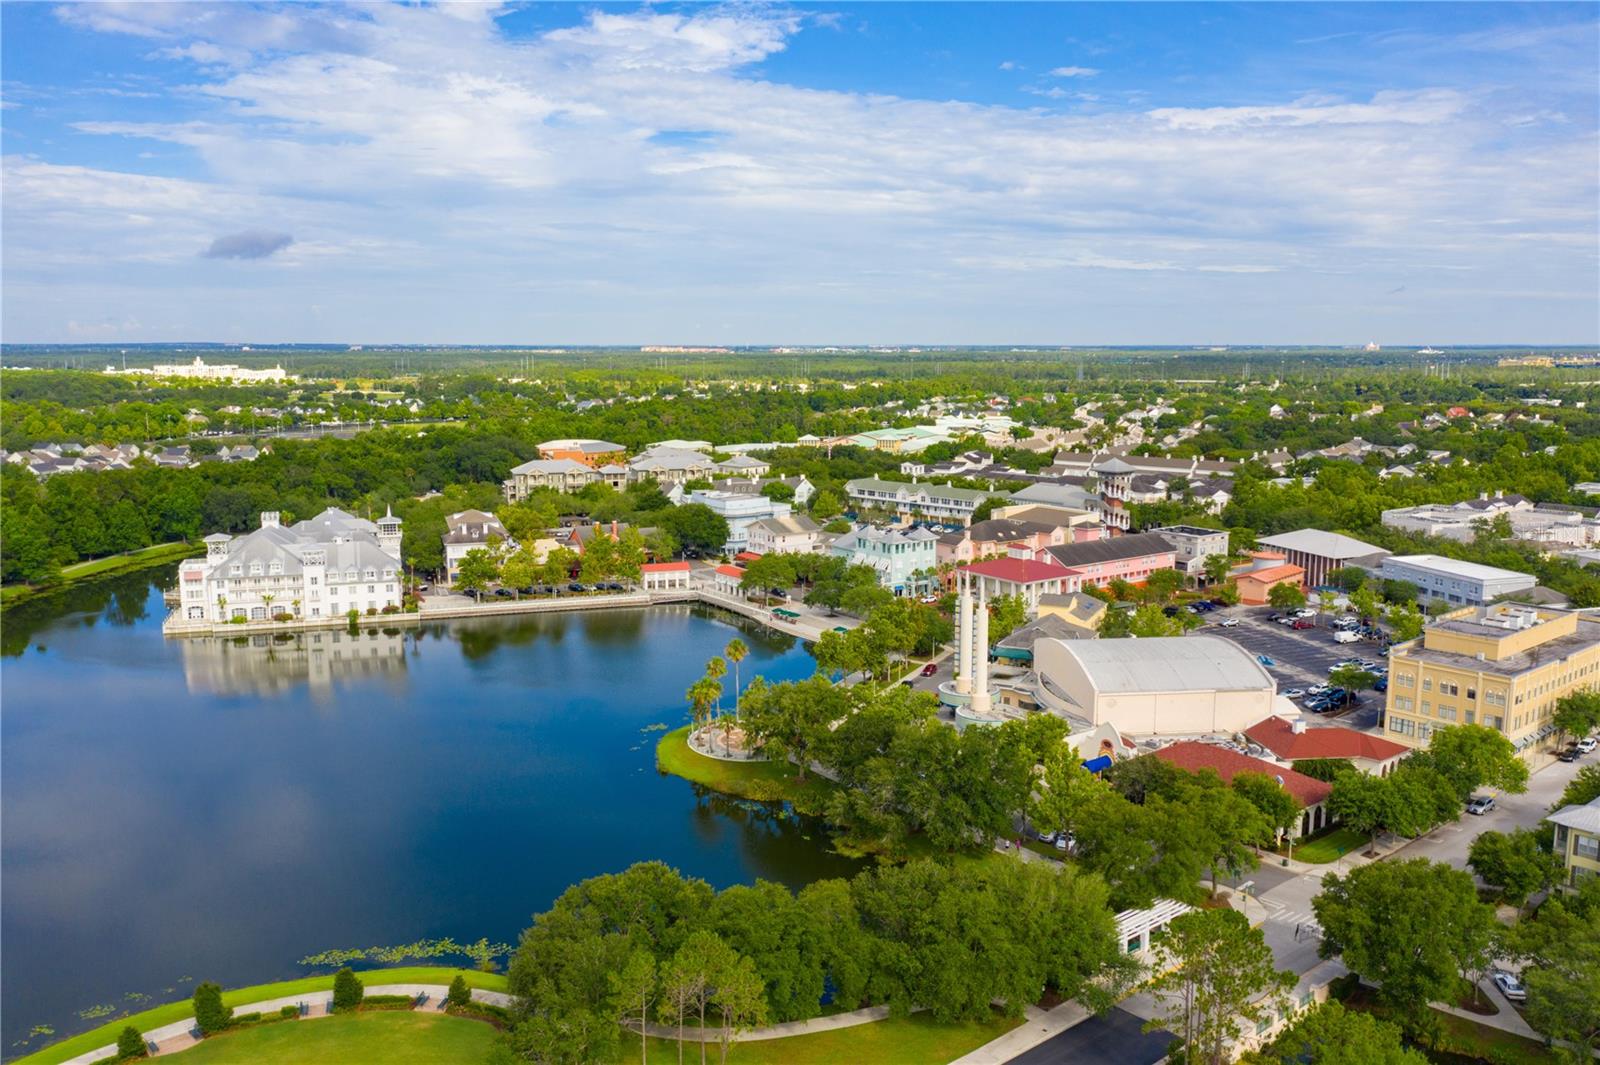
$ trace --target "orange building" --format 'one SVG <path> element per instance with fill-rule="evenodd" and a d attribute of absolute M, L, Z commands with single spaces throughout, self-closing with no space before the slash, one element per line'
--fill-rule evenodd
<path fill-rule="evenodd" d="M 620 463 L 625 459 L 626 449 L 621 445 L 601 440 L 582 438 L 565 438 L 547 441 L 538 445 L 539 456 L 545 460 L 571 460 L 596 468 L 615 462 Z"/>
<path fill-rule="evenodd" d="M 1306 572 L 1303 567 L 1285 561 L 1285 557 L 1281 552 L 1251 551 L 1253 561 L 1243 568 L 1234 571 L 1232 575 L 1240 595 L 1240 602 L 1245 605 L 1263 605 L 1268 603 L 1271 589 L 1279 584 L 1292 584 L 1298 587 L 1303 586 Z"/>

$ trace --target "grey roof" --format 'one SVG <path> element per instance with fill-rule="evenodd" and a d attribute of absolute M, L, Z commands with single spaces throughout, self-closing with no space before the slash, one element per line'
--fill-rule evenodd
<path fill-rule="evenodd" d="M 1163 536 L 1153 532 L 1120 536 L 1098 541 L 1089 541 L 1053 546 L 1045 549 L 1065 567 L 1119 560 L 1166 552 L 1175 552 L 1175 547 Z"/>
<path fill-rule="evenodd" d="M 512 468 L 511 474 L 548 474 L 579 472 L 589 472 L 591 468 L 583 463 L 570 459 L 534 459 Z"/>
<path fill-rule="evenodd" d="M 1355 558 L 1384 553 L 1383 549 L 1342 534 L 1308 528 L 1258 539 L 1261 545 L 1332 559 Z"/>
<path fill-rule="evenodd" d="M 1544 818 L 1551 823 L 1592 835 L 1600 835 L 1600 798 L 1596 798 L 1585 804 L 1580 805 L 1576 804 L 1568 805 Z"/>
<path fill-rule="evenodd" d="M 1092 631 L 1076 626 L 1055 615 L 1042 615 L 1014 631 L 999 642 L 996 646 L 1031 651 L 1038 638 L 1048 638 L 1064 640 L 1075 640 L 1094 639 L 1097 635 Z"/>
<path fill-rule="evenodd" d="M 1186 636 L 1072 641 L 1064 643 L 1067 653 L 1075 658 L 1098 693 L 1260 690 L 1274 688 L 1274 680 L 1250 653 L 1231 641 L 1212 636 Z"/>
<path fill-rule="evenodd" d="M 814 533 L 820 530 L 820 525 L 808 516 L 803 514 L 791 514 L 765 518 L 749 523 L 751 528 L 760 526 L 776 534 L 787 535 Z"/>
<path fill-rule="evenodd" d="M 1028 503 L 1039 503 L 1066 507 L 1079 510 L 1093 510 L 1098 508 L 1098 498 L 1080 487 L 1070 484 L 1046 483 L 1040 482 L 1029 486 L 1011 494 L 1010 499 L 1017 502 Z"/>
<path fill-rule="evenodd" d="M 1136 468 L 1120 458 L 1113 457 L 1090 466 L 1095 473 L 1115 475 L 1136 473 Z"/>
<path fill-rule="evenodd" d="M 1384 560 L 1384 564 L 1394 563 L 1473 580 L 1498 580 L 1511 577 L 1536 581 L 1536 576 L 1520 571 L 1510 570 L 1432 554 L 1401 555 L 1390 555 Z"/>

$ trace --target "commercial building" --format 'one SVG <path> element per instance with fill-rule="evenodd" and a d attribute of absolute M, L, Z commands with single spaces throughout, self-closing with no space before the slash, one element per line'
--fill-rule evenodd
<path fill-rule="evenodd" d="M 107 366 L 105 374 L 146 374 L 157 377 L 175 377 L 205 380 L 241 382 L 267 382 L 278 383 L 295 379 L 278 365 L 267 369 L 251 369 L 232 364 L 207 364 L 198 355 L 191 363 L 169 364 L 157 364 L 146 370 L 142 368 L 119 370 L 112 366 Z"/>
<path fill-rule="evenodd" d="M 1084 585 L 1103 587 L 1118 579 L 1141 584 L 1153 571 L 1174 568 L 1177 549 L 1160 533 L 1140 533 L 1099 540 L 1049 547 L 1041 558 L 1066 568 L 1079 578 L 1078 584 L 1063 590 L 1076 591 Z"/>
<path fill-rule="evenodd" d="M 646 563 L 641 566 L 641 585 L 645 591 L 662 591 L 685 590 L 690 588 L 691 565 L 686 561 L 672 561 L 668 562 Z"/>
<path fill-rule="evenodd" d="M 1296 838 L 1316 832 L 1334 821 L 1325 805 L 1332 791 L 1332 785 L 1285 767 L 1243 754 L 1223 746 L 1192 741 L 1181 741 L 1163 747 L 1155 752 L 1156 758 L 1194 774 L 1208 768 L 1217 773 L 1224 783 L 1230 783 L 1237 774 L 1246 772 L 1259 773 L 1279 780 L 1283 787 L 1303 806 L 1299 821 L 1291 830 L 1290 835 Z"/>
<path fill-rule="evenodd" d="M 1008 554 L 1013 545 L 1022 545 L 1034 552 L 1073 541 L 1071 527 L 1052 523 L 1004 518 L 992 518 L 940 536 L 937 548 L 938 563 L 961 564 L 984 558 Z"/>
<path fill-rule="evenodd" d="M 1560 887 L 1569 892 L 1578 890 L 1585 879 L 1600 875 L 1600 797 L 1582 805 L 1575 804 L 1564 807 L 1545 818 L 1554 828 L 1552 853 L 1562 860 L 1564 873 Z"/>
<path fill-rule="evenodd" d="M 771 500 L 764 496 L 743 494 L 709 489 L 696 489 L 689 494 L 688 503 L 705 505 L 725 520 L 729 527 L 729 537 L 723 548 L 729 555 L 746 550 L 748 546 L 750 525 L 758 521 L 774 518 L 788 518 L 792 509 L 789 503 Z"/>
<path fill-rule="evenodd" d="M 922 594 L 934 586 L 936 559 L 935 548 L 937 540 L 933 533 L 921 527 L 913 527 L 905 529 L 861 526 L 848 533 L 842 534 L 829 546 L 829 553 L 843 558 L 850 564 L 868 565 L 879 571 L 879 584 L 898 595 Z"/>
<path fill-rule="evenodd" d="M 218 533 L 205 538 L 206 557 L 186 560 L 179 567 L 179 604 L 175 612 L 186 622 L 268 621 L 283 613 L 295 619 L 337 618 L 353 610 L 363 614 L 401 606 L 401 520 L 388 513 L 374 523 L 332 507 L 313 518 L 284 527 L 277 511 L 262 512 L 258 530 L 238 538 Z"/>
<path fill-rule="evenodd" d="M 626 450 L 622 445 L 590 438 L 564 438 L 544 442 L 538 445 L 539 456 L 544 459 L 569 459 L 596 468 L 613 462 L 620 462 L 625 458 Z"/>
<path fill-rule="evenodd" d="M 1299 566 L 1305 571 L 1304 583 L 1313 588 L 1326 585 L 1329 572 L 1352 565 L 1373 570 L 1388 552 L 1378 547 L 1341 534 L 1313 529 L 1302 529 L 1259 539 L 1260 546 L 1283 552 L 1286 562 Z"/>
<path fill-rule="evenodd" d="M 966 525 L 970 523 L 972 513 L 983 500 L 995 494 L 983 490 L 934 484 L 897 482 L 870 478 L 849 480 L 845 486 L 849 500 L 860 510 L 887 512 L 905 520 L 922 519 Z"/>
<path fill-rule="evenodd" d="M 1305 572 L 1303 568 L 1285 561 L 1283 552 L 1274 551 L 1253 551 L 1249 562 L 1230 571 L 1230 577 L 1238 589 L 1241 605 L 1263 605 L 1269 602 L 1272 589 L 1280 585 L 1290 585 L 1302 589 L 1305 582 Z"/>
<path fill-rule="evenodd" d="M 746 550 L 759 554 L 780 553 L 812 553 L 821 549 L 828 537 L 814 520 L 805 514 L 791 514 L 760 519 L 750 523 L 747 530 Z"/>
<path fill-rule="evenodd" d="M 1592 512 L 1573 507 L 1533 503 L 1522 495 L 1497 492 L 1492 495 L 1482 492 L 1477 498 L 1453 504 L 1431 504 L 1386 510 L 1382 515 L 1383 524 L 1391 528 L 1468 543 L 1478 538 L 1489 523 L 1502 518 L 1510 538 L 1524 541 L 1581 547 L 1600 539 L 1600 522 Z"/>
<path fill-rule="evenodd" d="M 1198 579 L 1203 579 L 1206 559 L 1213 556 L 1227 557 L 1229 553 L 1229 532 L 1225 529 L 1214 529 L 1185 525 L 1161 527 L 1153 531 L 1169 542 L 1175 550 L 1175 567 L 1186 575 Z"/>
<path fill-rule="evenodd" d="M 1084 592 L 1063 594 L 1046 594 L 1039 597 L 1037 608 L 1039 617 L 1054 616 L 1091 636 L 1097 634 L 1108 605 L 1105 601 Z"/>
<path fill-rule="evenodd" d="M 1094 724 L 1110 723 L 1124 734 L 1179 736 L 1238 732 L 1272 712 L 1276 683 L 1254 657 L 1232 641 L 1210 636 L 1065 641 L 1041 639 L 1033 647 L 1040 705 L 1057 713 Z"/>
<path fill-rule="evenodd" d="M 1377 776 L 1386 776 L 1412 749 L 1372 734 L 1338 726 L 1309 727 L 1304 720 L 1271 716 L 1244 730 L 1245 736 L 1285 763 L 1316 759 L 1336 759 L 1346 761 L 1361 772 Z"/>
<path fill-rule="evenodd" d="M 1557 731 L 1549 720 L 1557 701 L 1567 693 L 1600 684 L 1600 622 L 1578 611 L 1507 604 L 1458 610 L 1426 626 L 1420 638 L 1391 648 L 1384 731 L 1389 738 L 1411 747 L 1428 746 L 1434 728 L 1475 723 L 1499 730 L 1521 751 L 1550 746 Z"/>
<path fill-rule="evenodd" d="M 538 489 L 549 489 L 564 493 L 573 493 L 602 478 L 603 474 L 593 467 L 569 458 L 531 460 L 512 468 L 510 476 L 501 486 L 508 502 L 521 502 Z"/>
<path fill-rule="evenodd" d="M 458 578 L 460 564 L 470 550 L 503 547 L 507 553 L 514 552 L 517 547 L 495 514 L 475 510 L 470 510 L 446 516 L 447 531 L 443 536 L 444 559 L 447 582 L 454 583 Z"/>
<path fill-rule="evenodd" d="M 1029 616 L 1037 614 L 1040 596 L 1069 594 L 1078 591 L 1079 577 L 1055 564 L 1018 557 L 1005 557 L 984 560 L 961 567 L 958 572 L 967 576 L 973 588 L 990 599 L 1012 595 L 1020 597 Z"/>
<path fill-rule="evenodd" d="M 1443 601 L 1455 606 L 1484 604 L 1502 596 L 1534 589 L 1537 583 L 1535 575 L 1428 554 L 1387 557 L 1383 560 L 1379 572 L 1384 579 L 1408 581 L 1418 586 L 1422 601 Z"/>

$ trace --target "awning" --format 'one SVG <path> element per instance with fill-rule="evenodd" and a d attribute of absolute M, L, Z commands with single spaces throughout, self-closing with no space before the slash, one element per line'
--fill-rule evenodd
<path fill-rule="evenodd" d="M 996 658 L 1020 661 L 1032 661 L 1033 655 L 1030 649 L 999 646 L 992 649 L 992 655 Z"/>
<path fill-rule="evenodd" d="M 1083 762 L 1082 765 L 1092 773 L 1099 774 L 1111 766 L 1113 759 L 1108 755 L 1102 755 L 1097 757 Z"/>

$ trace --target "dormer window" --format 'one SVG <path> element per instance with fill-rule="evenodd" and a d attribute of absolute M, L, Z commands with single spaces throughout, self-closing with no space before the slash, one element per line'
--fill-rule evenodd
<path fill-rule="evenodd" d="M 263 572 L 262 566 L 260 562 L 252 562 L 250 565 L 250 576 L 260 576 Z"/>
<path fill-rule="evenodd" d="M 235 576 L 240 576 L 243 571 L 242 565 L 237 563 L 230 565 L 230 575 Z"/>
<path fill-rule="evenodd" d="M 283 567 L 281 561 L 274 560 L 269 565 L 269 574 L 278 575 L 283 572 Z"/>

